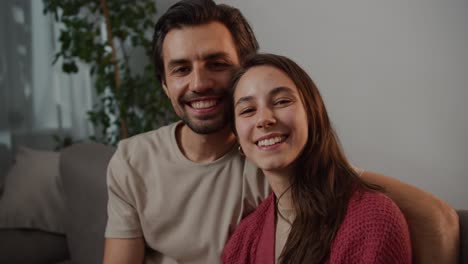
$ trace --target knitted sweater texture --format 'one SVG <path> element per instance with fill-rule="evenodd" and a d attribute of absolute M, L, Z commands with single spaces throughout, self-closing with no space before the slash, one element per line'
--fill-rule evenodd
<path fill-rule="evenodd" d="M 408 226 L 400 210 L 392 200 L 383 194 L 374 192 L 355 192 L 349 202 L 345 217 L 332 244 L 330 254 L 326 262 L 332 264 L 339 263 L 354 264 L 361 263 L 402 264 L 411 263 L 411 247 Z M 274 264 L 275 251 L 275 201 L 274 194 L 271 194 L 256 210 L 242 221 L 224 248 L 222 260 L 223 264 Z"/>

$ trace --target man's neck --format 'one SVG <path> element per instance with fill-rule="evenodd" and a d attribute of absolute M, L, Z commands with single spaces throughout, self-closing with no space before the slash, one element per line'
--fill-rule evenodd
<path fill-rule="evenodd" d="M 186 158 L 194 162 L 201 163 L 207 163 L 218 159 L 231 150 L 234 144 L 236 144 L 236 139 L 231 129 L 227 127 L 222 130 L 215 133 L 203 135 L 204 134 L 198 134 L 193 131 L 186 125 L 182 123 L 176 131 L 176 136 L 177 142 L 181 151 Z"/>

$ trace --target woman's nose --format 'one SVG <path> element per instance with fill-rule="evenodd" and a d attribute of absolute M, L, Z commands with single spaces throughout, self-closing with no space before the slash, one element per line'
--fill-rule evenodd
<path fill-rule="evenodd" d="M 276 125 L 276 119 L 273 112 L 271 110 L 267 109 L 264 109 L 260 111 L 259 112 L 257 123 L 257 128 L 267 128 L 273 126 L 275 123 Z"/>

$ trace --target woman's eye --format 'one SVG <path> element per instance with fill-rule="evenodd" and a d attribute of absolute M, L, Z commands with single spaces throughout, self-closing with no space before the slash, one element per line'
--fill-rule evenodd
<path fill-rule="evenodd" d="M 239 115 L 247 115 L 252 113 L 256 110 L 253 108 L 247 108 L 245 109 L 244 109 L 240 111 L 239 110 Z"/>
<path fill-rule="evenodd" d="M 282 99 L 275 101 L 275 103 L 273 104 L 278 105 L 282 105 L 287 104 L 291 102 L 291 100 L 287 99 Z"/>

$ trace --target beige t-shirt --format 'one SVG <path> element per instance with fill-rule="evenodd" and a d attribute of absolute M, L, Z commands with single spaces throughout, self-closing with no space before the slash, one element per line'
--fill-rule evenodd
<path fill-rule="evenodd" d="M 253 210 L 269 193 L 268 183 L 255 167 L 238 154 L 236 147 L 216 161 L 206 164 L 199 164 L 186 159 L 178 147 L 175 136 L 175 128 L 180 122 L 124 140 L 120 143 L 116 152 L 109 163 L 107 179 L 109 197 L 108 206 L 108 221 L 105 234 L 105 238 L 132 238 L 143 237 L 146 243 L 145 263 L 215 263 L 219 263 L 223 248 L 230 234 L 245 214 Z"/>

